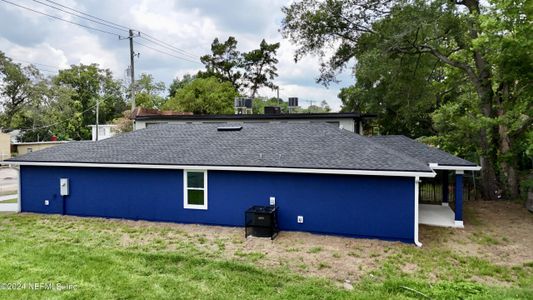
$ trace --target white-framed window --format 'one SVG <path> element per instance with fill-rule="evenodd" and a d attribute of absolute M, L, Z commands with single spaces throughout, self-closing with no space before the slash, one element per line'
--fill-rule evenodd
<path fill-rule="evenodd" d="M 184 170 L 184 208 L 191 209 L 202 209 L 207 210 L 208 199 L 207 198 L 207 170 Z"/>

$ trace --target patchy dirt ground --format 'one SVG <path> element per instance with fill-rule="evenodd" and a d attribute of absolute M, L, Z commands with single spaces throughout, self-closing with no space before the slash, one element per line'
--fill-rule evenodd
<path fill-rule="evenodd" d="M 465 210 L 465 229 L 438 228 L 426 226 L 420 226 L 420 239 L 426 248 L 446 248 L 464 255 L 480 257 L 489 260 L 492 264 L 510 266 L 533 262 L 533 214 L 529 212 L 520 204 L 513 202 L 474 201 L 466 203 Z"/>
<path fill-rule="evenodd" d="M 465 204 L 465 229 L 440 228 L 425 226 L 420 226 L 420 239 L 424 246 L 419 250 L 413 245 L 369 239 L 359 239 L 321 235 L 299 232 L 281 232 L 275 240 L 256 238 L 244 239 L 244 230 L 240 228 L 133 221 L 106 220 L 110 223 L 121 223 L 118 230 L 120 247 L 155 248 L 164 250 L 191 249 L 191 251 L 200 251 L 212 257 L 246 261 L 264 267 L 281 267 L 308 276 L 324 277 L 342 283 L 357 281 L 362 276 L 382 266 L 384 261 L 391 255 L 401 255 L 402 251 L 416 251 L 417 255 L 432 260 L 433 251 L 446 251 L 460 255 L 485 259 L 496 265 L 515 266 L 533 262 L 533 215 L 518 204 L 507 202 L 488 202 L 478 201 Z M 410 259 L 400 259 L 401 271 L 407 274 L 416 274 L 421 267 L 417 256 Z M 490 277 L 472 277 L 474 281 L 485 283 Z M 117 234 L 112 225 L 102 230 L 109 233 Z M 435 276 L 434 281 L 438 281 L 438 271 L 430 271 L 428 276 Z"/>

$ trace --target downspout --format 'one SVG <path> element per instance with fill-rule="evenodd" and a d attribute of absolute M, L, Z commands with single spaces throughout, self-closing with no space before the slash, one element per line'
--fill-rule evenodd
<path fill-rule="evenodd" d="M 414 217 L 414 242 L 417 247 L 421 247 L 423 245 L 422 244 L 419 240 L 419 184 L 420 180 L 418 176 L 414 178 L 414 189 L 415 187 L 414 194 L 414 199 L 415 203 L 414 208 L 415 206 Z"/>
<path fill-rule="evenodd" d="M 18 182 L 17 199 L 17 213 L 20 213 L 21 211 L 21 205 L 22 201 L 21 194 L 21 166 L 17 167 L 19 168 L 12 167 L 18 171 Z M 11 165 L 10 166 L 11 168 Z"/>

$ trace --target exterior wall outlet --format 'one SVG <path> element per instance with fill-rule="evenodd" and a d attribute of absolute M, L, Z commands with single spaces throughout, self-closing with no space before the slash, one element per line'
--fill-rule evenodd
<path fill-rule="evenodd" d="M 49 200 L 44 200 L 44 205 L 47 206 L 49 205 Z"/>
<path fill-rule="evenodd" d="M 304 222 L 303 216 L 298 216 L 297 219 L 297 223 L 301 224 L 302 223 Z"/>
<path fill-rule="evenodd" d="M 271 206 L 275 206 L 276 204 L 276 198 L 274 197 L 270 197 L 269 200 L 269 202 Z"/>

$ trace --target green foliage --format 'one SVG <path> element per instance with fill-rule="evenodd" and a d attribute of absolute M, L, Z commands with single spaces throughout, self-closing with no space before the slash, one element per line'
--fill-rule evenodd
<path fill-rule="evenodd" d="M 241 54 L 237 49 L 237 41 L 234 37 L 230 36 L 226 42 L 222 43 L 216 37 L 211 45 L 212 54 L 208 54 L 201 57 L 200 59 L 206 68 L 205 72 L 200 71 L 196 77 L 204 78 L 215 77 L 221 80 L 230 82 L 236 90 L 240 90 L 241 84 L 240 80 L 243 75 L 239 69 L 242 65 L 242 58 Z"/>
<path fill-rule="evenodd" d="M 60 70 L 58 75 L 53 78 L 53 84 L 57 87 L 71 88 L 74 92 L 71 99 L 76 105 L 77 111 L 73 117 L 82 119 L 76 124 L 69 124 L 74 130 L 74 135 L 69 137 L 73 139 L 89 139 L 91 135 L 90 130 L 87 126 L 95 123 L 95 108 L 97 99 L 100 103 L 100 122 L 104 123 L 118 117 L 126 108 L 126 103 L 123 96 L 121 82 L 113 78 L 110 70 L 106 69 L 100 69 L 97 64 L 87 65 L 79 64 L 81 65 L 73 65 L 68 69 Z"/>
<path fill-rule="evenodd" d="M 242 53 L 237 50 L 237 41 L 234 37 L 230 37 L 223 44 L 216 37 L 211 46 L 212 53 L 201 57 L 201 61 L 205 66 L 207 70 L 198 72 L 197 77 L 202 78 L 216 77 L 222 81 L 227 81 L 231 83 L 238 92 L 248 88 L 250 98 L 255 98 L 259 89 L 262 87 L 277 88 L 273 81 L 278 76 L 276 64 L 279 62 L 276 56 L 280 43 L 269 44 L 263 39 L 258 49 L 252 50 L 250 52 Z"/>
<path fill-rule="evenodd" d="M 91 134 L 88 126 L 95 123 L 96 101 L 100 102 L 100 123 L 106 123 L 121 115 L 127 106 L 123 96 L 121 82 L 113 78 L 111 71 L 99 68 L 97 64 L 89 65 L 72 65 L 69 69 L 60 70 L 58 75 L 47 78 L 43 77 L 36 68 L 31 65 L 23 68 L 0 53 L 0 76 L 3 80 L 0 94 L 3 111 L 0 115 L 1 126 L 6 129 L 21 129 L 23 135 L 19 137 L 23 141 L 32 141 L 49 140 L 53 134 L 61 140 L 73 139 L 77 140 L 90 139 Z M 145 94 L 153 95 L 154 91 L 146 84 L 141 87 L 141 100 Z M 143 76 L 141 83 L 145 83 Z"/>
<path fill-rule="evenodd" d="M 1 119 L 0 117 L 1 126 L 4 128 L 13 128 L 12 120 L 16 113 L 20 111 L 25 105 L 37 96 L 34 88 L 33 83 L 43 79 L 42 77 L 37 69 L 32 66 L 23 67 L 19 64 L 14 63 L 10 58 L 6 57 L 4 53 L 0 51 L 0 77 L 1 81 L 0 90 L 0 102 L 4 111 Z"/>
<path fill-rule="evenodd" d="M 182 88 L 196 78 L 196 76 L 194 75 L 186 74 L 181 78 L 183 79 L 179 79 L 179 77 L 175 78 L 169 87 L 169 91 L 168 89 L 169 94 L 168 97 L 172 99 L 175 95 L 177 90 L 178 90 Z"/>
<path fill-rule="evenodd" d="M 342 111 L 360 111 L 378 114 L 377 125 L 381 134 L 402 134 L 418 138 L 475 161 L 483 160 L 482 179 L 482 193 L 489 199 L 494 199 L 502 188 L 511 199 L 518 194 L 518 171 L 531 169 L 531 131 L 533 127 L 533 88 L 530 81 L 533 76 L 533 39 L 533 26 L 528 18 L 531 8 L 525 0 L 457 1 L 411 1 L 299 0 L 283 8 L 284 16 L 281 33 L 299 47 L 294 58 L 299 59 L 305 55 L 318 55 L 323 61 L 318 81 L 326 85 L 335 80 L 336 74 L 355 61 L 356 84 L 341 90 L 339 96 L 343 103 Z"/>
<path fill-rule="evenodd" d="M 271 81 L 278 76 L 276 64 L 278 63 L 278 59 L 276 57 L 276 53 L 279 48 L 280 43 L 269 44 L 263 39 L 260 44 L 260 48 L 243 54 L 243 62 L 245 86 L 250 89 L 250 93 L 252 98 L 256 96 L 258 89 L 264 86 L 273 89 L 277 86 Z"/>
<path fill-rule="evenodd" d="M 182 88 L 177 90 L 175 96 L 167 101 L 163 107 L 165 109 L 187 112 L 192 112 L 195 114 L 229 114 L 233 113 L 234 98 L 238 96 L 238 93 L 229 81 L 225 81 L 221 82 L 218 78 L 214 77 L 208 78 L 196 78 Z"/>
<path fill-rule="evenodd" d="M 135 98 L 135 102 L 136 106 L 145 108 L 154 109 L 160 109 L 166 100 L 161 94 L 166 89 L 164 82 L 155 82 L 155 81 L 152 75 L 143 73 L 138 80 L 135 81 L 135 92 L 136 90 Z"/>

